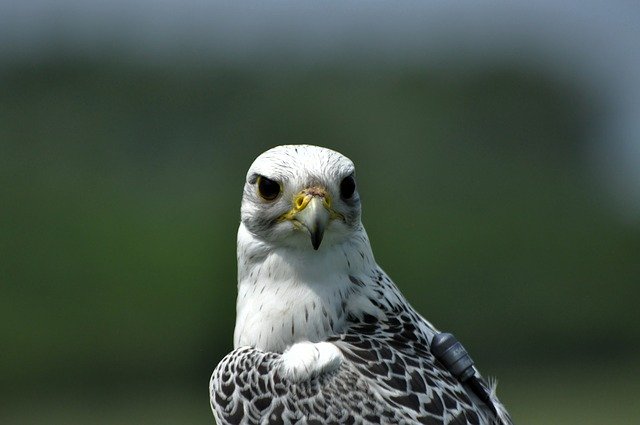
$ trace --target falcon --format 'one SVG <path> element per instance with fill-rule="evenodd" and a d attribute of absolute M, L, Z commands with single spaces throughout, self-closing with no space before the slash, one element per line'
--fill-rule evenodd
<path fill-rule="evenodd" d="M 273 148 L 258 156 L 247 173 L 241 205 L 241 219 L 237 239 L 238 283 L 237 312 L 234 336 L 234 350 L 222 359 L 213 372 L 209 387 L 210 402 L 217 424 L 512 424 L 509 415 L 496 396 L 494 384 L 489 385 L 480 375 L 464 348 L 452 335 L 442 333 L 413 309 L 395 285 L 375 261 L 367 234 L 361 222 L 361 205 L 352 161 L 334 150 L 308 145 L 287 145 Z"/>

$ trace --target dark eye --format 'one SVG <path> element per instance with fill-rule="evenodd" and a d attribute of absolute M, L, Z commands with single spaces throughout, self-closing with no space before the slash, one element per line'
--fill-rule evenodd
<path fill-rule="evenodd" d="M 279 183 L 275 181 L 262 176 L 259 176 L 257 180 L 257 185 L 260 196 L 266 200 L 270 201 L 275 199 L 279 194 L 281 189 Z"/>
<path fill-rule="evenodd" d="M 350 199 L 353 195 L 355 191 L 356 187 L 355 181 L 353 176 L 349 175 L 343 179 L 340 185 L 340 194 L 343 199 Z"/>

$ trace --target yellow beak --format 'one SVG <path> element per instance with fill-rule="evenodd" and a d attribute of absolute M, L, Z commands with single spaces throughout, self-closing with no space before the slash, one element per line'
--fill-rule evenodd
<path fill-rule="evenodd" d="M 308 231 L 314 249 L 318 250 L 323 238 L 325 230 L 332 218 L 342 217 L 342 215 L 334 211 L 331 207 L 331 199 L 327 192 L 324 188 L 313 187 L 303 190 L 294 197 L 292 209 L 281 217 L 282 220 L 291 220 L 296 227 Z"/>

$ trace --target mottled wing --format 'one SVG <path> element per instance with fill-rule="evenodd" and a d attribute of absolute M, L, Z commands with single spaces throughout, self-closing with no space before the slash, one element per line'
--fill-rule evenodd
<path fill-rule="evenodd" d="M 223 359 L 214 372 L 210 388 L 211 402 L 218 425 L 229 424 L 351 424 L 380 423 L 379 418 L 381 414 L 389 418 L 397 418 L 393 409 L 383 404 L 354 368 L 345 363 L 338 371 L 322 375 L 309 381 L 296 384 L 282 379 L 277 371 L 280 355 L 261 351 L 247 347 L 243 347 L 235 350 Z M 398 420 L 390 420 L 386 423 L 398 423 Z"/>
<path fill-rule="evenodd" d="M 495 422 L 488 408 L 476 400 L 472 400 L 469 394 L 455 378 L 438 364 L 428 349 L 425 340 L 409 321 L 394 318 L 382 324 L 373 320 L 356 325 L 347 332 L 330 339 L 344 354 L 345 360 L 338 370 L 298 384 L 283 379 L 277 371 L 281 355 L 244 347 L 235 350 L 223 359 L 214 372 L 210 387 L 211 402 L 218 424 L 291 424 L 295 423 L 386 424 L 412 423 L 433 424 L 482 424 Z"/>
<path fill-rule="evenodd" d="M 469 391 L 446 369 L 435 359 L 423 334 L 414 324 L 417 318 L 410 311 L 398 311 L 397 315 L 382 323 L 378 322 L 372 317 L 365 316 L 365 321 L 333 341 L 342 351 L 345 357 L 363 379 L 371 385 L 384 403 L 394 407 L 410 423 L 435 424 L 486 424 L 495 422 L 495 418 L 489 407 L 485 405 Z"/>

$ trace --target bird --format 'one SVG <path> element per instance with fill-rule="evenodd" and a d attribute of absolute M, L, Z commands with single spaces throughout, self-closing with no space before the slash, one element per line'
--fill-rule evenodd
<path fill-rule="evenodd" d="M 353 162 L 337 151 L 312 145 L 282 145 L 270 149 L 258 156 L 248 170 L 243 190 L 237 241 L 238 288 L 233 350 L 218 363 L 209 382 L 210 403 L 217 424 L 512 424 L 509 414 L 497 397 L 494 383 L 483 379 L 459 342 L 440 332 L 413 308 L 390 278 L 375 261 L 369 239 L 361 221 L 361 204 Z M 466 378 L 460 378 L 447 358 L 442 359 L 443 346 L 449 358 L 458 356 L 466 362 Z"/>

